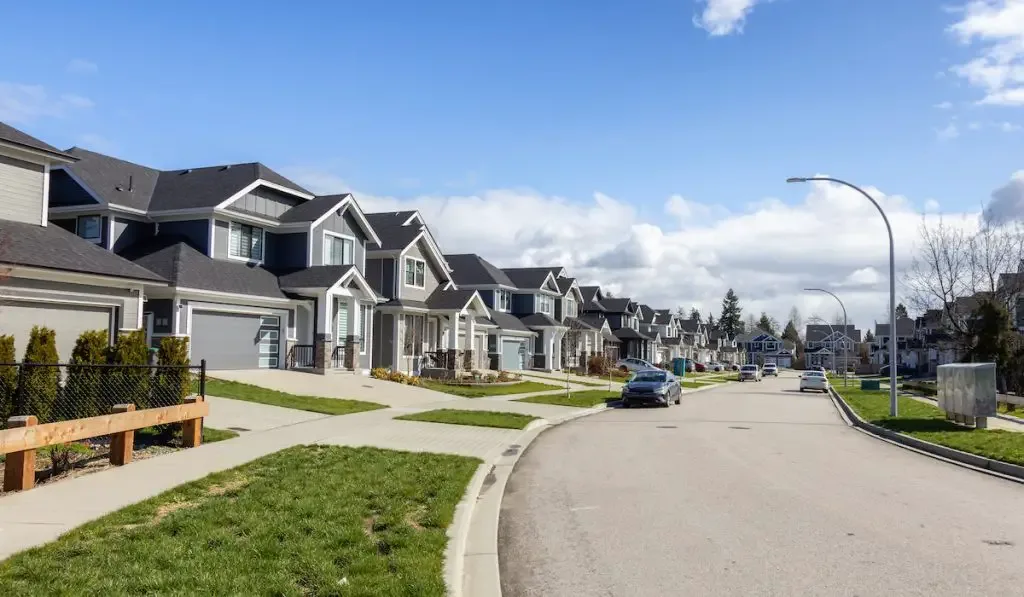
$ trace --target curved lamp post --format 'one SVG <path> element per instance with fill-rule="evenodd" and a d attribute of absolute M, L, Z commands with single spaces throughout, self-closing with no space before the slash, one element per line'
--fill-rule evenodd
<path fill-rule="evenodd" d="M 830 336 L 834 334 L 834 330 L 833 326 L 824 319 L 815 315 L 813 315 L 806 321 L 811 322 L 819 322 L 829 327 L 830 331 Z M 834 352 L 831 360 L 833 372 L 835 372 L 835 357 Z"/>
<path fill-rule="evenodd" d="M 837 295 L 827 290 L 819 288 L 805 288 L 804 291 L 812 291 L 825 293 L 835 298 L 842 308 L 844 321 L 844 336 L 846 336 L 846 332 L 849 331 L 848 324 L 847 313 L 844 305 Z M 844 387 L 848 385 L 848 377 L 847 373 L 848 365 L 848 352 L 849 348 L 848 343 L 844 341 Z M 834 350 L 834 342 L 833 344 L 833 352 Z"/>
<path fill-rule="evenodd" d="M 895 263 L 894 240 L 890 223 L 884 211 L 875 199 L 858 186 L 840 179 L 829 177 L 817 176 L 815 177 L 792 177 L 787 179 L 786 183 L 800 183 L 812 181 L 822 181 L 836 183 L 850 188 L 858 192 L 871 202 L 879 212 L 886 226 L 889 240 L 889 279 L 890 351 L 889 365 L 890 369 L 890 416 L 894 417 L 898 416 L 897 385 L 897 358 L 898 354 L 896 338 Z"/>

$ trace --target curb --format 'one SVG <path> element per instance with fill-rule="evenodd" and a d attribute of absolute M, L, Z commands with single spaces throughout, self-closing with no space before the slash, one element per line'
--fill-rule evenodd
<path fill-rule="evenodd" d="M 844 421 L 849 426 L 888 443 L 956 465 L 1017 483 L 1024 483 L 1024 466 L 1015 465 L 964 452 L 922 440 L 893 431 L 863 420 L 845 401 L 830 384 L 829 395 Z"/>

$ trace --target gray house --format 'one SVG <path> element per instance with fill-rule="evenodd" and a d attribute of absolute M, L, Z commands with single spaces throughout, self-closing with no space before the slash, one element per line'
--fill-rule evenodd
<path fill-rule="evenodd" d="M 137 330 L 143 326 L 143 309 L 146 293 L 165 287 L 167 283 L 162 277 L 50 222 L 48 204 L 53 171 L 75 162 L 75 157 L 8 125 L 0 123 L 0 333 L 15 336 L 16 359 L 21 359 L 33 325 L 44 324 L 55 330 L 60 361 L 67 361 L 79 334 L 86 330 L 108 329 L 112 340 L 117 332 Z"/>
<path fill-rule="evenodd" d="M 66 152 L 75 159 L 52 169 L 49 196 L 49 219 L 95 248 L 119 254 L 170 282 L 166 287 L 147 288 L 141 322 L 155 346 L 163 336 L 189 336 L 192 361 L 205 360 L 212 369 L 298 367 L 320 372 L 330 369 L 368 371 L 373 340 L 369 325 L 380 297 L 365 280 L 366 244 L 381 241 L 351 194 L 317 196 L 261 164 L 253 163 L 161 171 L 76 147 Z"/>
<path fill-rule="evenodd" d="M 415 211 L 368 213 L 367 218 L 378 233 L 381 242 L 367 246 L 367 278 L 370 284 L 386 301 L 378 305 L 373 320 L 373 336 L 377 338 L 372 351 L 372 366 L 415 372 L 425 365 L 448 365 L 452 368 L 483 369 L 490 367 L 487 345 L 489 332 L 498 326 L 489 319 L 490 311 L 477 290 L 458 288 L 452 280 L 452 269 L 420 214 Z M 442 352 L 446 355 L 443 362 L 432 363 Z M 456 354 L 454 359 L 448 356 L 453 350 Z"/>
<path fill-rule="evenodd" d="M 580 290 L 582 298 L 580 320 L 600 331 L 600 352 L 607 360 L 616 361 L 620 358 L 621 340 L 613 333 L 608 316 L 608 309 L 602 304 L 606 297 L 599 286 L 581 286 Z"/>

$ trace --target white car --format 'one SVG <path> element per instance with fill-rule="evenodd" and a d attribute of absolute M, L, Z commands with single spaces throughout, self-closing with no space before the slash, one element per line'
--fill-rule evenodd
<path fill-rule="evenodd" d="M 828 393 L 829 388 L 829 382 L 825 374 L 819 371 L 813 370 L 803 372 L 800 378 L 800 383 L 799 387 L 801 392 L 808 390 L 817 390 Z"/>
<path fill-rule="evenodd" d="M 630 371 L 635 371 L 657 369 L 657 367 L 653 364 L 644 360 L 635 358 L 624 358 L 626 359 L 621 359 L 615 363 L 615 369 L 622 369 L 624 368 Z"/>
<path fill-rule="evenodd" d="M 747 381 L 747 380 L 760 382 L 762 379 L 761 369 L 755 364 L 750 364 L 748 365 L 744 365 L 740 368 L 739 375 L 739 382 Z"/>
<path fill-rule="evenodd" d="M 767 363 L 763 366 L 762 373 L 764 377 L 769 375 L 773 376 L 778 377 L 778 366 L 774 363 Z"/>
<path fill-rule="evenodd" d="M 715 362 L 717 363 L 711 363 L 707 365 L 707 368 L 712 371 L 717 372 L 724 371 L 725 367 L 723 364 Z"/>

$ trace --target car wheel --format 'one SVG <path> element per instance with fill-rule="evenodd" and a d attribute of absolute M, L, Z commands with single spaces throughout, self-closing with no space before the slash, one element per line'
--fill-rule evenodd
<path fill-rule="evenodd" d="M 628 399 L 623 399 L 621 404 L 623 409 L 628 409 L 631 407 L 630 403 Z"/>
<path fill-rule="evenodd" d="M 800 390 L 801 393 L 805 392 L 805 388 L 801 387 Z"/>

